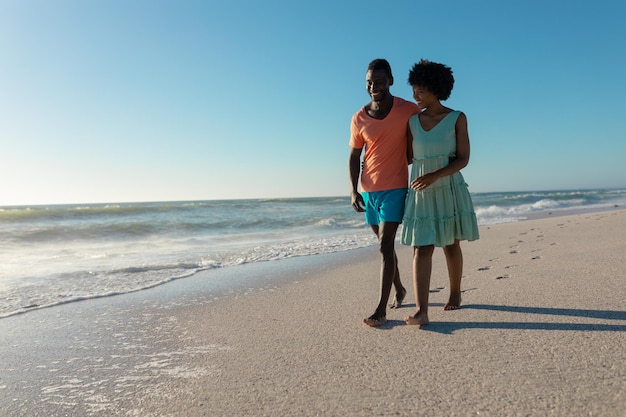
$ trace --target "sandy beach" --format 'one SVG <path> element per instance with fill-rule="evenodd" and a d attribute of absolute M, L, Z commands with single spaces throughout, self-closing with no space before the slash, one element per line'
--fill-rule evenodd
<path fill-rule="evenodd" d="M 210 271 L 146 291 L 58 306 L 0 320 L 0 416 L 536 416 L 625 416 L 626 408 L 626 209 L 548 218 L 482 227 L 480 241 L 461 243 L 464 252 L 463 307 L 458 311 L 443 312 L 448 293 L 448 282 L 442 250 L 435 251 L 430 301 L 430 325 L 423 328 L 405 325 L 403 318 L 415 311 L 410 273 L 412 248 L 397 245 L 401 276 L 410 293 L 403 308 L 388 311 L 388 323 L 377 329 L 361 324 L 377 304 L 379 259 L 376 247 Z M 217 279 L 228 284 L 208 291 L 206 283 Z"/>

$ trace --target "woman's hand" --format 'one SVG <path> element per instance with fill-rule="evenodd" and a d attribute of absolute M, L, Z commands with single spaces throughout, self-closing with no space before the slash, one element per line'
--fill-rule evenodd
<path fill-rule="evenodd" d="M 417 178 L 410 183 L 412 189 L 416 191 L 420 191 L 425 189 L 431 185 L 438 180 L 438 176 L 433 173 L 429 173 Z"/>

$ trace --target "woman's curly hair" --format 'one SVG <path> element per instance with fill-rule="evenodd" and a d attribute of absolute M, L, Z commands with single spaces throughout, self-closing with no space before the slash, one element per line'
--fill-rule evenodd
<path fill-rule="evenodd" d="M 445 100 L 449 98 L 453 88 L 454 83 L 454 79 L 451 68 L 445 65 L 422 59 L 414 65 L 409 73 L 408 82 L 411 86 L 417 86 L 426 88 L 440 100 Z"/>

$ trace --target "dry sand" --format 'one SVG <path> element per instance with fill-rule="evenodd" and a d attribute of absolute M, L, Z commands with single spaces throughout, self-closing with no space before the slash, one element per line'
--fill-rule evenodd
<path fill-rule="evenodd" d="M 444 313 L 443 307 L 449 293 L 443 251 L 435 251 L 429 327 L 406 326 L 402 319 L 416 309 L 411 294 L 404 308 L 388 311 L 388 324 L 374 329 L 361 324 L 377 303 L 379 258 L 375 248 L 283 261 L 279 265 L 252 265 L 209 272 L 149 291 L 56 307 L 0 320 L 0 416 L 490 416 L 625 416 L 626 408 L 626 211 L 620 210 L 481 227 L 481 240 L 461 243 L 464 252 L 463 309 Z M 412 295 L 410 247 L 397 247 L 402 279 Z M 211 279 L 232 280 L 234 289 L 220 293 L 205 288 Z M 248 284 L 240 280 L 253 274 L 258 281 Z"/>

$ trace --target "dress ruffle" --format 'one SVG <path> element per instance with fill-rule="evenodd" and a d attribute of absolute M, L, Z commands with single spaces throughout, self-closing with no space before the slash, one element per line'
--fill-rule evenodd
<path fill-rule="evenodd" d="M 403 222 L 401 239 L 403 244 L 413 246 L 421 246 L 434 245 L 438 247 L 443 247 L 454 243 L 454 239 L 473 241 L 479 238 L 477 221 L 472 201 L 467 186 L 461 173 L 458 172 L 448 177 L 442 178 L 423 191 L 416 191 L 409 189 L 406 201 L 405 216 Z"/>

